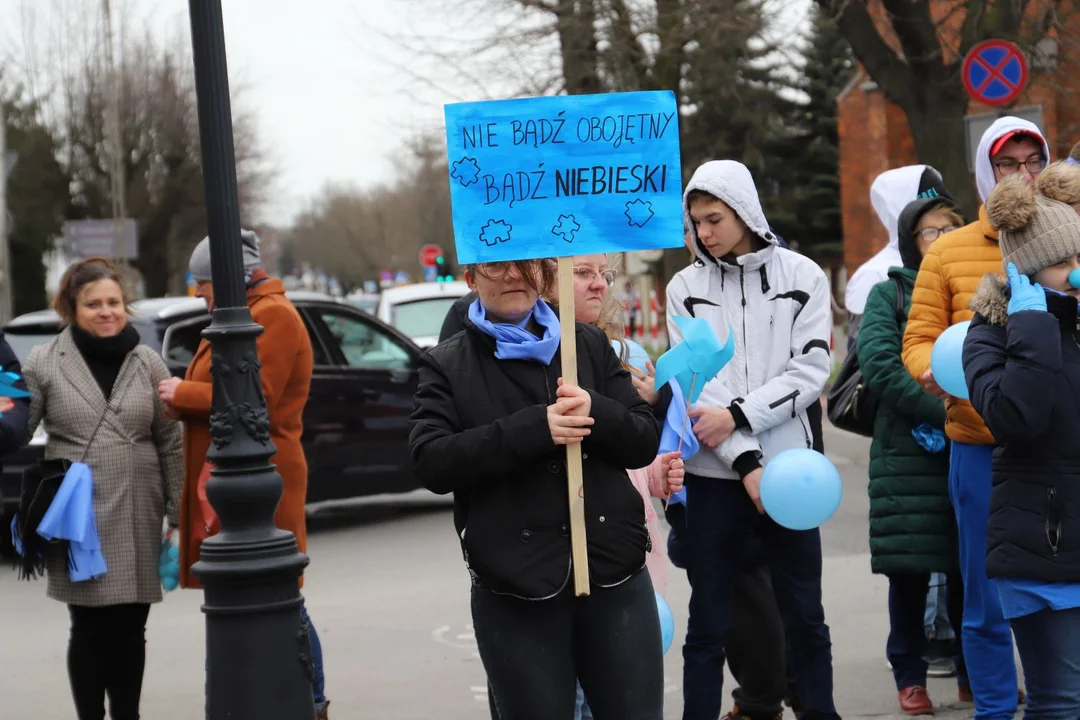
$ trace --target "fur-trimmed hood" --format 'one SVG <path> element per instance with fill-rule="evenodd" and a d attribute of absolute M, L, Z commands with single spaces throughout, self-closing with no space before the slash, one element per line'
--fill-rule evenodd
<path fill-rule="evenodd" d="M 993 326 L 1005 327 L 1009 316 L 1008 307 L 1011 297 L 1011 293 L 1006 276 L 991 272 L 985 276 L 972 298 L 969 307 Z M 1068 295 L 1045 290 L 1047 302 L 1047 311 L 1056 316 L 1062 328 L 1071 331 L 1080 330 L 1080 318 L 1077 300 Z"/>
<path fill-rule="evenodd" d="M 989 273 L 984 276 L 980 285 L 972 297 L 969 307 L 984 318 L 991 324 L 997 326 L 1005 326 L 1008 316 L 1008 305 L 1011 295 L 1006 276 L 993 273 Z"/>

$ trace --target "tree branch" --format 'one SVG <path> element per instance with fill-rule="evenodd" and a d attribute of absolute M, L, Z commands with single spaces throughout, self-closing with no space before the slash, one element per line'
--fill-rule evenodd
<path fill-rule="evenodd" d="M 611 31 L 612 35 L 612 43 L 614 47 L 626 49 L 627 63 L 635 78 L 637 89 L 643 89 L 648 86 L 649 66 L 647 50 L 641 45 L 639 34 L 635 33 L 629 7 L 624 0 L 609 0 L 610 9 L 613 16 Z"/>
<path fill-rule="evenodd" d="M 865 3 L 854 0 L 817 0 L 820 7 L 835 18 L 843 34 L 850 44 L 856 57 L 889 99 L 904 107 L 910 106 L 913 96 L 909 87 L 916 81 L 909 66 L 889 47 L 877 30 Z"/>
<path fill-rule="evenodd" d="M 930 14 L 929 3 L 909 0 L 883 0 L 883 4 L 902 47 L 908 64 L 917 76 L 923 77 L 925 73 L 937 74 L 944 68 L 941 42 Z"/>

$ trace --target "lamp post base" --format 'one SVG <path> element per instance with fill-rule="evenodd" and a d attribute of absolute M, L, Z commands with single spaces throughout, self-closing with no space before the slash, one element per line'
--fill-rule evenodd
<path fill-rule="evenodd" d="M 205 587 L 205 602 L 207 654 L 206 716 L 208 720 L 311 720 L 315 715 L 312 690 L 313 660 L 308 628 L 299 611 L 304 600 L 299 591 L 299 576 L 309 559 L 299 552 L 293 534 L 278 530 L 273 538 L 247 542 L 211 538 L 203 543 L 201 560 L 192 568 Z"/>

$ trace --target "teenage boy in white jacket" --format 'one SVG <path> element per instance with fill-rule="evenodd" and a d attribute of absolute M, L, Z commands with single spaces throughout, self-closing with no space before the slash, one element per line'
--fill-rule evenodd
<path fill-rule="evenodd" d="M 818 400 L 830 372 L 829 343 L 831 324 L 830 292 L 825 274 L 811 260 L 778 246 L 763 213 L 753 179 L 745 166 L 733 161 L 711 161 L 699 167 L 685 189 L 684 204 L 699 261 L 677 274 L 667 288 L 668 330 L 673 344 L 681 339 L 673 315 L 708 319 L 722 343 L 734 332 L 735 356 L 716 377 L 709 380 L 690 413 L 703 450 L 687 461 L 687 541 L 693 548 L 691 561 L 694 578 L 684 656 L 684 720 L 716 720 L 721 712 L 724 642 L 731 628 L 731 595 L 747 539 L 757 532 L 766 548 L 778 604 L 785 623 L 798 690 L 808 720 L 835 717 L 830 637 L 821 601 L 821 547 L 819 530 L 794 531 L 783 528 L 764 515 L 759 496 L 763 465 L 783 450 L 813 446 L 805 409 Z"/>

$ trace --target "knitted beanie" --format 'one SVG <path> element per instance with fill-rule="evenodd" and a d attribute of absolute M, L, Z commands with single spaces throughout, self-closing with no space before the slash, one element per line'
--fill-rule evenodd
<path fill-rule="evenodd" d="M 189 263 L 189 270 L 196 281 L 206 281 L 211 279 L 211 265 L 210 240 L 207 235 L 193 250 Z M 241 236 L 244 271 L 249 274 L 261 265 L 260 248 L 260 240 L 253 231 L 241 229 Z"/>
<path fill-rule="evenodd" d="M 999 182 L 991 192 L 985 205 L 990 225 L 1000 233 L 999 241 L 1005 269 L 1012 262 L 1021 274 L 1032 275 L 1069 257 L 1080 255 L 1080 216 L 1072 206 L 1035 192 L 1021 175 L 1011 175 Z"/>

